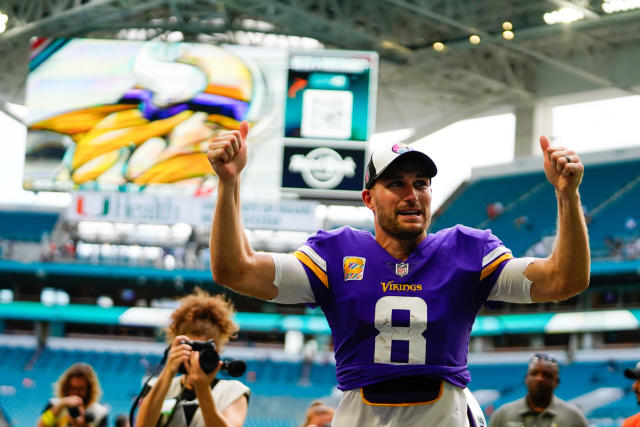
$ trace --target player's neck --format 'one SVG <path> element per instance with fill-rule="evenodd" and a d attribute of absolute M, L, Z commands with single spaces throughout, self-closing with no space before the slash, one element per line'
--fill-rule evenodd
<path fill-rule="evenodd" d="M 375 238 L 378 244 L 387 252 L 396 259 L 405 261 L 419 244 L 427 235 L 422 235 L 408 239 L 401 239 L 383 232 L 379 234 L 377 231 Z"/>

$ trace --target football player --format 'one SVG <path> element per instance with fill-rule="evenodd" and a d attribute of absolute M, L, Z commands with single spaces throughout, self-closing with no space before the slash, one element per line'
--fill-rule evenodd
<path fill-rule="evenodd" d="M 253 251 L 244 235 L 240 214 L 240 175 L 246 163 L 248 124 L 242 123 L 239 130 L 212 139 L 207 156 L 220 180 L 210 242 L 212 272 L 215 281 L 238 292 L 278 303 L 307 303 L 319 305 L 324 312 L 333 335 L 338 386 L 344 392 L 333 420 L 333 426 L 459 426 L 486 424 L 482 416 L 472 417 L 469 407 L 478 408 L 466 387 L 470 379 L 467 363 L 469 337 L 477 312 L 488 300 L 526 303 L 563 300 L 585 290 L 589 281 L 590 255 L 587 232 L 578 190 L 584 171 L 583 163 L 574 151 L 551 146 L 546 136 L 540 138 L 546 177 L 555 188 L 558 204 L 558 227 L 555 247 L 548 259 L 516 258 L 491 231 L 473 229 L 460 225 L 431 234 L 427 233 L 431 218 L 431 181 L 437 172 L 436 165 L 427 154 L 402 144 L 388 146 L 373 152 L 366 170 L 362 201 L 374 214 L 375 235 L 348 227 L 318 232 L 293 254 L 259 253 Z"/>

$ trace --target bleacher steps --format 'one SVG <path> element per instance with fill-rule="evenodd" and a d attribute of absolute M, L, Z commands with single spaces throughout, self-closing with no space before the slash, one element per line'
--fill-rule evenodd
<path fill-rule="evenodd" d="M 593 218 L 615 201 L 617 200 L 637 186 L 640 182 L 640 175 L 634 179 L 615 192 L 601 203 L 594 208 L 589 211 L 589 215 Z"/>
<path fill-rule="evenodd" d="M 537 184 L 524 193 L 514 200 L 505 206 L 503 212 L 498 216 L 495 219 L 499 218 L 515 208 L 521 203 L 525 201 L 543 189 L 546 185 L 548 181 L 544 181 Z M 479 229 L 483 229 L 487 228 L 487 226 L 494 219 L 488 218 L 477 225 L 475 228 Z"/>
<path fill-rule="evenodd" d="M 622 388 L 614 387 L 601 387 L 569 400 L 569 402 L 581 408 L 584 414 L 588 414 L 598 408 L 603 407 L 622 398 L 624 395 L 624 391 Z"/>

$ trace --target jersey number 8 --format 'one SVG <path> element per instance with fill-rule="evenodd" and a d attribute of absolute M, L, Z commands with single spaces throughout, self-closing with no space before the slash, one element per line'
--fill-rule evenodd
<path fill-rule="evenodd" d="M 418 297 L 392 296 L 384 296 L 377 301 L 375 308 L 375 326 L 379 333 L 375 339 L 374 362 L 389 364 L 426 364 L 426 339 L 422 334 L 427 328 L 427 306 L 426 301 Z"/>

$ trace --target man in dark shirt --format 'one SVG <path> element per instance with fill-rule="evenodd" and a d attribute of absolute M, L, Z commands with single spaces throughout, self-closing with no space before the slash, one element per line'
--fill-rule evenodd
<path fill-rule="evenodd" d="M 509 427 L 513 426 L 532 427 L 587 427 L 588 422 L 577 406 L 566 402 L 554 395 L 554 390 L 559 384 L 559 367 L 557 361 L 549 355 L 538 353 L 531 358 L 524 381 L 528 391 L 526 396 L 518 400 L 505 404 L 496 411 L 491 418 L 489 427 Z"/>

